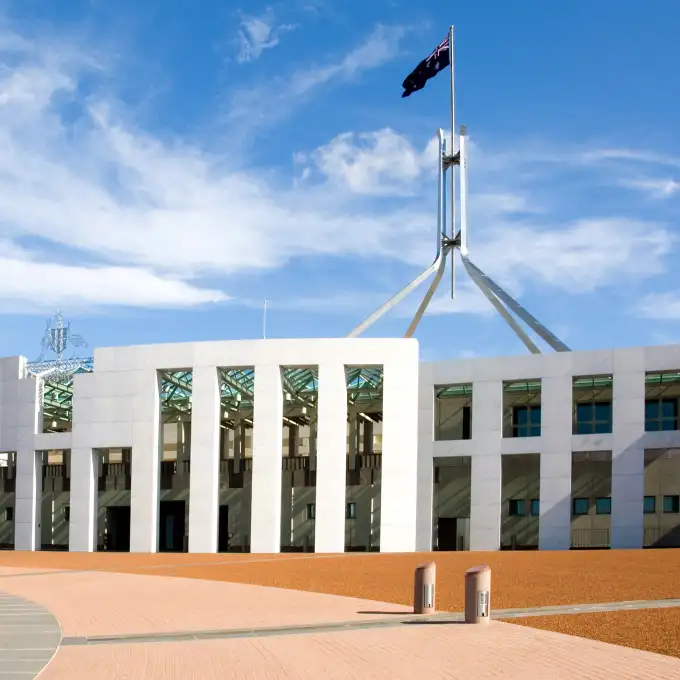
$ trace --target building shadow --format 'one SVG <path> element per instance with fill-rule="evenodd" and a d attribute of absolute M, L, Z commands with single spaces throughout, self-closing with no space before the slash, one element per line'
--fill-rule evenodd
<path fill-rule="evenodd" d="M 464 619 L 445 619 L 428 618 L 428 619 L 402 621 L 402 625 L 459 625 L 465 625 Z"/>
<path fill-rule="evenodd" d="M 372 611 L 367 610 L 363 611 L 358 611 L 357 614 L 364 615 L 390 615 L 405 616 L 409 616 L 414 615 L 412 611 L 403 612 L 393 611 L 377 611 L 379 610 Z"/>

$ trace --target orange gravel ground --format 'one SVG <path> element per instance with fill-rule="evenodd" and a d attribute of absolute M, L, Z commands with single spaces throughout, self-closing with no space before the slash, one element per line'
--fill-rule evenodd
<path fill-rule="evenodd" d="M 194 554 L 36 553 L 0 552 L 0 566 L 20 566 L 26 568 L 93 569 L 239 582 L 303 590 L 405 604 L 412 604 L 413 570 L 419 564 L 433 559 L 437 565 L 437 606 L 439 610 L 462 611 L 464 604 L 464 572 L 468 567 L 488 563 L 492 569 L 492 607 L 497 608 L 532 607 L 552 605 L 597 603 L 634 600 L 680 598 L 680 550 L 640 550 L 636 551 L 549 551 L 476 553 L 350 554 L 331 556 L 307 554 L 260 555 L 238 554 L 199 555 Z M 678 641 L 670 642 L 671 631 L 680 631 L 680 609 L 529 618 L 521 621 L 522 625 L 551 629 L 669 654 L 678 654 Z"/>
<path fill-rule="evenodd" d="M 578 636 L 666 655 L 680 657 L 680 608 L 603 612 L 599 613 L 525 618 L 513 620 L 511 623 Z"/>

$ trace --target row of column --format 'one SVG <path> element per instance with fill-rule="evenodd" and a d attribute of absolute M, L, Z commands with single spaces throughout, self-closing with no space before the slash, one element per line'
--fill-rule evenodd
<path fill-rule="evenodd" d="M 381 550 L 387 552 L 409 552 L 415 549 L 416 471 L 417 464 L 416 411 L 417 363 L 405 370 L 384 368 L 383 439 L 381 498 Z M 317 552 L 344 552 L 345 524 L 347 396 L 345 367 L 341 362 L 319 364 L 319 392 L 317 437 L 315 548 Z M 273 364 L 255 365 L 251 518 L 251 552 L 277 553 L 280 549 L 282 471 L 281 460 L 281 425 L 283 421 L 283 396 L 280 366 Z M 220 460 L 220 385 L 217 367 L 195 367 L 193 372 L 189 525 L 189 552 L 216 552 L 218 536 Z M 132 424 L 131 552 L 155 552 L 158 544 L 160 441 L 159 385 L 156 371 L 149 370 L 138 384 L 134 400 L 135 420 Z M 92 551 L 96 547 L 97 471 L 95 450 L 78 444 L 86 441 L 86 428 L 95 425 L 78 421 L 74 408 L 71 492 L 71 550 Z"/>
<path fill-rule="evenodd" d="M 644 450 L 642 442 L 644 434 L 644 372 L 616 373 L 613 385 L 613 413 L 614 431 L 606 444 L 612 448 L 612 493 L 611 544 L 613 548 L 640 548 L 643 544 Z M 572 441 L 572 376 L 543 378 L 541 388 L 542 418 L 540 444 L 540 505 L 539 548 L 544 549 L 568 549 L 570 545 Z M 475 451 L 471 461 L 470 550 L 496 550 L 500 547 L 502 463 L 501 455 L 503 386 L 501 381 L 473 383 L 473 413 L 472 436 Z"/>

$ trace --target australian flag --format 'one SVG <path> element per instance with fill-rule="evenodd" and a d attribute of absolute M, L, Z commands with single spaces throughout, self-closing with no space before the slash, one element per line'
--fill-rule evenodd
<path fill-rule="evenodd" d="M 442 70 L 450 65 L 449 40 L 449 36 L 425 59 L 419 63 L 416 67 L 406 78 L 403 83 L 404 91 L 401 98 L 410 96 L 412 93 L 424 88 L 427 81 L 435 76 Z"/>

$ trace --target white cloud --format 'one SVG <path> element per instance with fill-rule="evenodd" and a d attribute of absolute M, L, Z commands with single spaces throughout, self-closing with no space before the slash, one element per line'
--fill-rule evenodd
<path fill-rule="evenodd" d="M 381 216 L 344 206 L 342 195 L 325 187 L 297 190 L 245 169 L 231 167 L 227 159 L 181 141 L 165 142 L 134 127 L 120 102 L 99 97 L 95 88 L 85 103 L 78 92 L 81 76 L 93 66 L 88 57 L 62 59 L 52 46 L 41 48 L 4 39 L 5 53 L 0 53 L 0 239 L 10 244 L 23 240 L 44 242 L 43 266 L 59 263 L 50 262 L 55 245 L 64 250 L 61 261 L 85 260 L 85 269 L 73 266 L 50 270 L 50 276 L 41 276 L 33 263 L 29 278 L 35 275 L 34 285 L 25 289 L 36 299 L 43 293 L 63 296 L 64 305 L 88 292 L 110 304 L 134 304 L 134 290 L 117 285 L 117 276 L 133 281 L 133 271 L 139 271 L 138 305 L 196 304 L 222 298 L 222 293 L 201 289 L 198 277 L 277 267 L 294 255 L 351 253 L 362 256 L 377 249 L 378 241 L 390 235 L 401 236 L 405 242 L 414 241 L 425 221 L 416 208 Z M 98 272 L 110 283 L 106 295 L 89 282 L 94 275 L 91 266 L 114 268 Z M 417 243 L 402 259 L 419 261 Z M 352 56 L 343 67 L 347 73 L 356 67 Z M 24 256 L 15 265 L 29 273 Z M 71 118 L 62 117 L 63 105 L 70 106 Z M 398 248 L 387 249 L 387 256 L 398 257 Z M 12 69 L 2 67 L 2 61 L 15 64 Z"/>
<path fill-rule="evenodd" d="M 264 50 L 273 48 L 279 44 L 282 34 L 296 29 L 298 25 L 290 24 L 277 24 L 270 8 L 263 16 L 242 15 L 238 32 L 238 50 L 237 59 L 239 63 L 249 62 L 259 59 Z"/>
<path fill-rule="evenodd" d="M 426 152 L 418 152 L 407 139 L 390 128 L 386 128 L 375 132 L 361 134 L 353 133 L 342 133 L 310 155 L 299 155 L 297 161 L 304 163 L 313 163 L 325 177 L 354 193 L 372 195 L 397 195 L 412 194 L 415 188 L 414 183 L 421 175 L 426 161 L 432 160 L 432 167 L 436 165 L 436 148 L 431 158 L 426 158 Z"/>
<path fill-rule="evenodd" d="M 30 261 L 0 257 L 0 270 L 4 273 L 0 282 L 0 311 L 10 307 L 15 312 L 19 310 L 29 313 L 56 309 L 67 299 L 71 310 L 86 307 L 113 305 L 122 305 L 134 307 L 189 307 L 201 304 L 223 302 L 229 298 L 219 290 L 198 289 L 185 282 L 162 277 L 140 268 L 103 266 L 96 267 L 74 266 Z"/>
<path fill-rule="evenodd" d="M 519 294 L 522 284 L 547 283 L 554 287 L 573 292 L 588 292 L 626 276 L 642 278 L 661 273 L 664 267 L 663 259 L 670 253 L 675 241 L 664 225 L 621 217 L 576 220 L 562 224 L 550 219 L 546 206 L 538 205 L 525 187 L 512 185 L 512 179 L 505 179 L 503 184 L 490 184 L 490 189 L 480 193 L 474 180 L 478 171 L 471 167 L 470 245 L 472 258 L 489 275 Z M 421 153 L 404 137 L 388 128 L 373 133 L 360 135 L 348 133 L 340 135 L 308 156 L 329 182 L 358 194 L 404 194 L 418 187 L 418 181 L 436 166 L 436 149 L 430 139 Z M 462 300 L 457 303 L 442 302 L 442 310 L 462 309 L 467 303 Z M 483 298 L 476 298 L 475 304 L 489 305 Z M 476 149 L 482 163 L 487 155 Z M 537 222 L 538 215 L 545 222 Z"/>
<path fill-rule="evenodd" d="M 680 182 L 670 178 L 643 178 L 632 180 L 625 180 L 622 182 L 623 186 L 639 190 L 648 194 L 651 198 L 660 199 L 668 198 L 680 191 Z"/>
<path fill-rule="evenodd" d="M 455 299 L 450 296 L 450 281 L 443 281 L 440 285 L 446 292 L 435 296 L 428 307 L 426 314 L 435 316 L 454 313 L 461 314 L 487 315 L 496 313 L 494 308 L 473 282 L 467 279 L 461 265 L 457 265 L 457 277 Z"/>
<path fill-rule="evenodd" d="M 334 81 L 343 82 L 351 80 L 363 72 L 375 69 L 394 59 L 399 54 L 400 42 L 408 30 L 404 27 L 377 25 L 370 35 L 361 43 L 341 58 L 323 65 L 316 64 L 316 59 L 312 60 L 314 65 L 297 70 L 287 76 L 279 76 L 258 85 L 233 91 L 228 104 L 227 122 L 240 127 L 253 129 L 262 126 L 289 115 L 294 108 L 303 105 L 313 91 Z"/>
<path fill-rule="evenodd" d="M 638 304 L 634 307 L 634 311 L 637 316 L 647 319 L 658 321 L 680 321 L 680 291 L 671 291 L 673 292 L 652 293 L 643 297 Z"/>
<path fill-rule="evenodd" d="M 680 167 L 680 160 L 667 155 L 649 151 L 637 149 L 615 148 L 599 148 L 577 153 L 577 158 L 587 163 L 597 163 L 609 161 L 626 161 L 627 163 L 634 162 L 645 164 L 661 165 L 675 167 Z"/>
<path fill-rule="evenodd" d="M 471 227 L 470 236 L 472 259 L 490 276 L 512 282 L 516 281 L 543 283 L 568 291 L 582 293 L 628 278 L 643 278 L 664 272 L 663 260 L 671 251 L 674 241 L 673 237 L 662 225 L 623 218 L 583 219 L 559 227 L 545 228 L 519 224 L 502 226 L 484 231 L 483 238 L 475 237 Z"/>
<path fill-rule="evenodd" d="M 207 279 L 281 267 L 293 257 L 325 255 L 364 257 L 368 267 L 376 256 L 423 268 L 433 255 L 434 212 L 431 185 L 406 198 L 406 194 L 432 171 L 431 143 L 414 144 L 393 130 L 337 137 L 318 151 L 319 179 L 292 187 L 274 174 L 232 165 L 228 157 L 178 139 L 168 142 L 138 128 L 122 103 L 101 94 L 90 79 L 85 101 L 80 90 L 83 75 L 96 66 L 89 55 L 5 38 L 0 43 L 0 236 L 4 271 L 12 271 L 16 281 L 0 283 L 0 300 L 20 299 L 33 304 L 109 304 L 185 307 L 224 300 L 227 294 L 202 284 Z M 520 289 L 532 281 L 575 290 L 589 290 L 632 275 L 648 276 L 659 272 L 673 241 L 663 226 L 615 218 L 554 225 L 547 214 L 541 226 L 525 220 L 536 204 L 530 193 L 508 182 L 471 195 L 473 214 L 470 239 L 473 257 L 488 274 Z M 394 57 L 405 29 L 379 27 L 365 43 L 335 63 L 299 72 L 270 105 L 284 104 L 293 94 L 307 94 L 334 79 L 347 80 Z M 458 309 L 488 310 L 488 302 L 461 285 Z M 394 185 L 406 200 L 377 209 L 370 196 L 388 194 Z M 27 252 L 35 241 L 44 244 L 39 259 Z M 437 311 L 444 302 L 434 301 L 433 314 Z"/>

